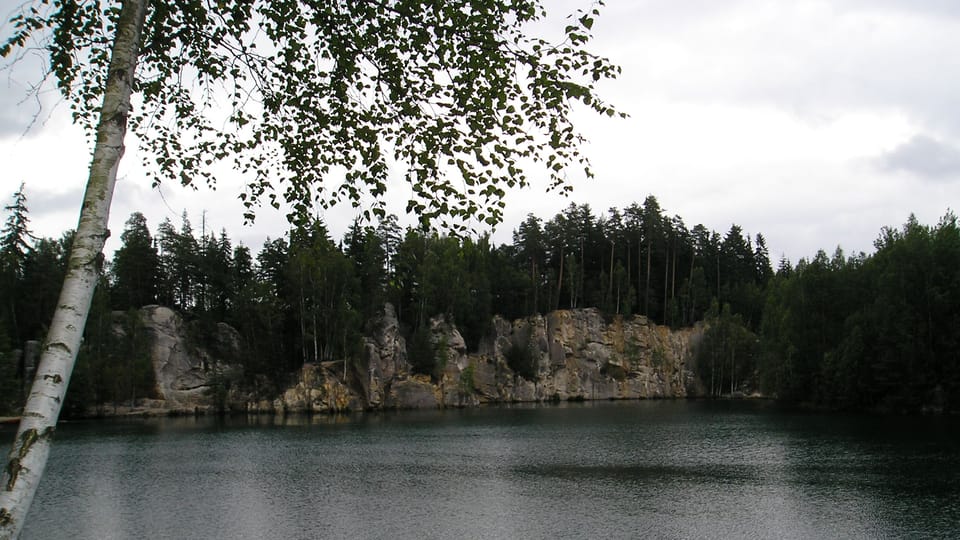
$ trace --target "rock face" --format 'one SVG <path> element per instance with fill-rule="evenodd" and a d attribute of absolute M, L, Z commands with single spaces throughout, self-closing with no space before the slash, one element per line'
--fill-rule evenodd
<path fill-rule="evenodd" d="M 321 366 L 322 376 L 308 375 L 305 367 L 297 383 L 275 402 L 275 410 L 319 412 L 354 409 L 459 407 L 498 402 L 614 399 L 675 398 L 699 395 L 698 381 L 691 370 L 693 347 L 702 334 L 698 328 L 675 330 L 652 324 L 644 317 L 607 321 L 597 309 L 565 310 L 510 322 L 498 317 L 493 320 L 493 334 L 478 346 L 479 353 L 468 354 L 464 339 L 457 329 L 441 318 L 431 321 L 432 342 L 446 348 L 436 352 L 447 360 L 438 381 L 422 375 L 412 375 L 404 341 L 391 306 L 387 305 L 375 334 L 364 339 L 364 355 L 353 377 L 342 377 L 346 370 Z M 529 380 L 517 375 L 507 360 L 513 347 L 527 351 L 535 375 Z"/>
<path fill-rule="evenodd" d="M 386 383 L 395 379 L 401 374 L 405 374 L 410 369 L 407 360 L 405 339 L 400 335 L 400 330 L 393 306 L 387 303 L 378 322 L 378 329 L 373 336 L 363 337 L 363 354 L 362 363 L 368 366 L 362 385 L 366 396 L 367 406 L 377 408 L 384 404 L 388 389 Z"/>
<path fill-rule="evenodd" d="M 342 370 L 343 362 L 325 362 L 318 364 L 305 364 L 300 370 L 297 383 L 288 389 L 272 403 L 272 408 L 256 407 L 257 412 L 310 413 L 326 412 L 330 413 L 361 409 L 363 404 L 356 392 L 350 390 L 338 375 L 338 371 Z"/>
<path fill-rule="evenodd" d="M 411 378 L 396 381 L 390 387 L 390 391 L 384 403 L 385 408 L 436 408 L 440 403 L 436 394 L 436 387 L 430 382 L 429 377 L 418 376 Z"/>
<path fill-rule="evenodd" d="M 675 330 L 651 324 L 643 317 L 606 321 L 597 309 L 555 311 L 545 316 L 535 316 L 510 323 L 501 319 L 494 321 L 495 335 L 480 355 L 470 355 L 467 359 L 474 367 L 472 388 L 480 402 L 662 398 L 696 395 L 696 379 L 687 364 L 692 357 L 691 345 L 701 333 L 695 329 Z M 527 380 L 516 375 L 506 362 L 506 352 L 511 347 L 528 347 L 536 362 L 536 380 Z"/>
<path fill-rule="evenodd" d="M 498 317 L 492 321 L 492 333 L 479 345 L 477 353 L 469 353 L 460 331 L 440 317 L 431 321 L 431 338 L 445 364 L 437 379 L 411 373 L 406 344 L 392 306 L 387 305 L 379 318 L 376 331 L 364 338 L 361 358 L 354 363 L 330 362 L 303 365 L 294 383 L 276 396 L 225 395 L 212 391 L 224 380 L 239 373 L 240 335 L 225 323 L 206 329 L 190 328 L 176 312 L 160 306 L 147 306 L 140 311 L 144 327 L 149 336 L 159 398 L 153 407 L 168 412 L 204 411 L 227 405 L 251 412 L 322 413 L 368 409 L 396 409 L 475 406 L 482 403 L 532 401 L 693 397 L 702 393 L 691 370 L 693 347 L 703 333 L 698 329 L 675 330 L 652 324 L 644 317 L 606 319 L 597 309 L 563 310 L 510 322 Z M 519 368 L 516 359 L 522 357 L 525 367 Z M 526 378 L 510 367 L 513 363 Z"/>
<path fill-rule="evenodd" d="M 205 346 L 194 343 L 189 338 L 189 330 L 181 316 L 169 308 L 153 305 L 141 308 L 141 320 L 151 346 L 150 352 L 156 379 L 157 393 L 161 403 L 155 405 L 168 411 L 184 412 L 211 409 L 215 404 L 210 388 L 224 374 L 237 369 L 235 360 L 239 355 L 241 338 L 236 330 L 223 323 L 216 325 L 212 335 L 205 336 Z"/>

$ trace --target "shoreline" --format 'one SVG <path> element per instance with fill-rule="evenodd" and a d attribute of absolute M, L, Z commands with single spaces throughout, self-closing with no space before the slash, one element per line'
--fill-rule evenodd
<path fill-rule="evenodd" d="M 129 406 L 110 407 L 97 413 L 71 417 L 61 417 L 59 422 L 88 421 L 119 419 L 136 419 L 219 416 L 232 417 L 248 416 L 265 417 L 332 416 L 348 414 L 378 414 L 404 411 L 462 409 L 519 405 L 549 405 L 644 401 L 714 401 L 719 402 L 742 401 L 762 401 L 777 402 L 772 398 L 760 395 L 743 395 L 735 397 L 725 396 L 716 397 L 694 396 L 652 397 L 640 398 L 542 400 L 532 401 L 497 401 L 483 402 L 472 405 L 418 408 L 414 407 L 396 408 L 367 408 L 332 410 L 311 410 L 291 409 L 285 410 L 246 408 L 237 407 L 218 411 L 215 407 L 176 408 Z M 0 424 L 19 424 L 20 416 L 0 417 Z"/>

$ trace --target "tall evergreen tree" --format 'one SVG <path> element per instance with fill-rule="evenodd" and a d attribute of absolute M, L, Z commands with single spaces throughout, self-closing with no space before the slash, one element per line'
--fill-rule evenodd
<path fill-rule="evenodd" d="M 295 351 L 299 351 L 297 335 L 297 327 L 292 300 L 295 293 L 288 277 L 288 268 L 291 258 L 289 243 L 281 237 L 273 240 L 268 238 L 256 258 L 256 285 L 252 295 L 256 309 L 251 317 L 245 317 L 241 328 L 245 330 L 244 335 L 254 338 L 251 342 L 257 349 L 261 358 L 272 358 L 276 360 L 273 365 L 259 366 L 275 381 L 283 381 L 283 374 L 297 368 L 301 363 Z"/>
<path fill-rule="evenodd" d="M 210 321 L 219 322 L 226 319 L 233 287 L 232 258 L 234 250 L 226 230 L 222 228 L 219 238 L 211 233 L 202 244 L 197 268 L 198 280 L 202 283 L 203 291 L 203 300 L 201 308 L 205 315 Z"/>
<path fill-rule="evenodd" d="M 754 244 L 755 245 L 754 258 L 756 278 L 757 283 L 762 286 L 766 285 L 773 275 L 773 270 L 766 241 L 764 237 L 761 233 L 756 233 Z"/>
<path fill-rule="evenodd" d="M 18 282 L 22 279 L 29 243 L 32 238 L 29 228 L 29 211 L 26 205 L 25 183 L 21 183 L 18 189 L 13 195 L 12 202 L 3 208 L 8 214 L 0 233 L 0 293 L 2 293 L 3 303 L 0 314 L 0 324 L 6 323 L 13 341 L 19 343 L 22 339 L 20 325 L 17 315 L 17 304 L 23 293 L 19 290 Z"/>
<path fill-rule="evenodd" d="M 381 312 L 386 298 L 386 290 L 387 252 L 383 237 L 379 234 L 377 229 L 371 226 L 362 227 L 355 221 L 345 235 L 345 252 L 352 262 L 357 282 L 358 309 L 362 320 L 367 324 L 372 324 Z"/>
<path fill-rule="evenodd" d="M 59 289 L 67 269 L 67 260 L 72 234 L 68 232 L 59 240 L 51 238 L 41 238 L 35 242 L 27 253 L 24 261 L 23 274 L 19 287 L 22 293 L 18 296 L 17 309 L 23 332 L 23 339 L 41 339 L 44 332 L 57 305 Z"/>
<path fill-rule="evenodd" d="M 120 309 L 137 308 L 157 302 L 157 284 L 159 273 L 159 256 L 144 215 L 136 211 L 128 219 L 121 237 L 122 246 L 114 253 L 111 269 L 113 285 L 112 289 L 113 305 Z"/>
<path fill-rule="evenodd" d="M 643 314 L 656 320 L 660 318 L 663 306 L 658 305 L 657 285 L 656 281 L 661 274 L 653 270 L 655 263 L 659 262 L 654 255 L 655 251 L 663 249 L 666 228 L 662 211 L 658 201 L 652 194 L 645 198 L 642 209 L 641 225 L 643 262 L 643 282 L 641 288 L 643 299 Z"/>
<path fill-rule="evenodd" d="M 13 195 L 13 201 L 3 208 L 8 214 L 3 227 L 0 231 L 0 256 L 4 265 L 10 268 L 14 275 L 18 277 L 22 275 L 24 258 L 29 247 L 29 241 L 32 237 L 29 228 L 29 211 L 26 205 L 27 200 L 25 192 L 25 184 L 21 183 L 18 189 Z"/>
<path fill-rule="evenodd" d="M 543 232 L 540 219 L 529 213 L 513 234 L 513 243 L 516 255 L 523 268 L 528 283 L 524 291 L 525 301 L 524 313 L 533 314 L 541 312 L 541 305 L 545 300 L 546 292 L 542 290 L 546 268 L 546 257 Z"/>

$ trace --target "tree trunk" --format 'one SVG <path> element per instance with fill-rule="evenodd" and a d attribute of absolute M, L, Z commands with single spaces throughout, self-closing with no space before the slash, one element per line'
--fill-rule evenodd
<path fill-rule="evenodd" d="M 299 324 L 301 333 L 299 342 L 301 357 L 301 364 L 306 364 L 308 360 L 306 328 L 306 315 L 305 296 L 302 273 L 303 271 L 301 262 L 300 267 L 300 275 L 298 276 L 299 286 Z"/>
<path fill-rule="evenodd" d="M 531 278 L 533 285 L 533 309 L 532 314 L 536 314 L 539 313 L 538 302 L 538 298 L 539 280 L 537 277 L 537 269 L 536 260 L 532 258 L 532 263 Z"/>
<path fill-rule="evenodd" d="M 644 289 L 642 279 L 642 269 L 643 267 L 642 262 L 643 251 L 642 240 L 638 239 L 637 271 L 637 294 L 636 298 L 638 312 L 642 306 L 644 316 L 647 316 L 645 302 Z"/>
<path fill-rule="evenodd" d="M 734 393 L 735 387 L 735 351 L 733 346 L 731 346 L 731 352 L 730 350 L 731 358 L 731 384 L 730 386 L 731 396 L 732 398 Z"/>
<path fill-rule="evenodd" d="M 688 282 L 688 287 L 690 292 L 689 307 L 689 314 L 683 324 L 691 324 L 695 319 L 696 296 L 692 280 L 694 272 L 696 256 L 696 252 L 693 248 L 691 251 L 691 261 Z"/>
<path fill-rule="evenodd" d="M 647 245 L 646 278 L 644 289 L 644 315 L 649 317 L 649 291 L 650 287 L 651 265 L 651 243 L 648 239 Z"/>
<path fill-rule="evenodd" d="M 676 295 L 676 273 L 678 254 L 678 250 L 675 242 L 674 244 L 673 259 L 672 265 L 671 278 L 671 293 L 670 295 L 671 299 L 675 299 Z"/>
<path fill-rule="evenodd" d="M 670 247 L 669 242 L 665 243 L 664 266 L 664 290 L 663 313 L 663 324 L 666 325 L 671 323 L 672 321 L 668 320 L 669 306 L 668 294 L 669 288 L 669 278 L 670 256 Z"/>
<path fill-rule="evenodd" d="M 720 291 L 720 254 L 718 250 L 716 259 L 717 279 L 717 285 L 716 294 L 718 301 L 718 306 L 722 309 L 722 301 Z"/>
<path fill-rule="evenodd" d="M 715 345 L 711 344 L 710 363 L 710 370 L 711 374 L 710 385 L 710 396 L 713 397 L 716 395 L 715 390 L 715 358 L 716 356 Z"/>
<path fill-rule="evenodd" d="M 46 464 L 52 438 L 78 351 L 102 263 L 102 249 L 108 234 L 107 228 L 109 212 L 118 166 L 122 155 L 139 46 L 148 0 L 125 0 L 122 5 L 114 41 L 88 181 L 67 271 L 57 306 L 42 349 L 41 358 L 12 449 L 5 464 L 0 491 L 0 539 L 18 538 Z"/>
<path fill-rule="evenodd" d="M 583 294 L 584 286 L 584 280 L 586 271 L 585 260 L 584 243 L 584 239 L 581 235 L 580 240 L 580 266 L 579 285 L 577 288 L 577 305 Z"/>
<path fill-rule="evenodd" d="M 610 266 L 609 277 L 608 298 L 612 299 L 613 293 L 613 280 L 614 266 L 615 248 L 615 244 L 614 240 L 611 240 L 611 251 Z"/>
<path fill-rule="evenodd" d="M 561 245 L 559 270 L 558 277 L 556 301 L 554 309 L 559 309 L 559 305 L 560 299 L 562 292 L 563 272 L 564 260 L 564 247 Z"/>
<path fill-rule="evenodd" d="M 627 250 L 625 259 L 626 261 L 626 273 L 625 282 L 628 286 L 632 285 L 632 272 L 631 268 L 632 264 L 632 259 L 631 244 L 628 239 L 625 243 L 626 243 L 626 250 Z"/>

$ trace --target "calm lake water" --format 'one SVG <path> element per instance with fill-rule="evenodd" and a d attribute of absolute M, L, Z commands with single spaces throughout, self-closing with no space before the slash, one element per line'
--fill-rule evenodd
<path fill-rule="evenodd" d="M 764 402 L 647 401 L 396 413 L 340 417 L 227 419 L 203 418 L 87 422 L 62 425 L 23 536 L 30 539 L 187 538 L 261 539 L 362 538 L 924 538 L 960 537 L 960 420 L 954 418 L 857 416 L 783 412 Z M 7 428 L 1 433 L 5 446 L 14 434 Z"/>

